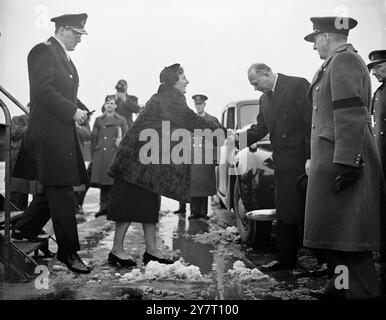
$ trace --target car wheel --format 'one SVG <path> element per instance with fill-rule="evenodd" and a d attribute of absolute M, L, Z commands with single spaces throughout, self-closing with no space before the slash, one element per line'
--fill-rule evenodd
<path fill-rule="evenodd" d="M 238 180 L 236 180 L 234 187 L 234 210 L 236 225 L 239 231 L 241 238 L 242 242 L 249 245 L 253 245 L 254 240 L 255 226 L 255 221 L 246 218 L 245 215 L 247 211 L 244 206 L 241 199 Z"/>
<path fill-rule="evenodd" d="M 270 221 L 254 221 L 249 219 L 244 216 L 247 212 L 244 206 L 241 199 L 239 185 L 236 179 L 234 190 L 234 211 L 236 223 L 238 229 L 243 243 L 250 245 L 256 250 L 269 246 L 271 244 L 272 222 Z"/>

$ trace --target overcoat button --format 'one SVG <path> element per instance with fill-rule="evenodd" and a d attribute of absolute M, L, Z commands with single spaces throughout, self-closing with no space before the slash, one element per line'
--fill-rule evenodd
<path fill-rule="evenodd" d="M 104 139 L 106 140 L 107 138 L 105 135 Z"/>
<path fill-rule="evenodd" d="M 319 87 L 316 87 L 316 91 L 319 91 Z"/>
<path fill-rule="evenodd" d="M 314 106 L 313 110 L 314 108 L 315 112 L 318 108 L 316 107 L 318 106 Z"/>
<path fill-rule="evenodd" d="M 106 151 L 108 149 L 105 148 L 102 150 Z"/>
<path fill-rule="evenodd" d="M 315 124 L 312 124 L 312 129 L 315 129 Z"/>
<path fill-rule="evenodd" d="M 73 77 L 70 73 L 69 77 L 72 79 Z"/>
<path fill-rule="evenodd" d="M 281 136 L 284 138 L 288 137 L 287 136 L 287 134 L 285 133 Z"/>

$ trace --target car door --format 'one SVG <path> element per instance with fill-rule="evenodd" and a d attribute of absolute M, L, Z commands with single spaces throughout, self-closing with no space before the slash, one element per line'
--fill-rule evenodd
<path fill-rule="evenodd" d="M 226 207 L 230 210 L 230 200 L 228 196 L 229 185 L 230 181 L 230 174 L 231 166 L 233 166 L 233 158 L 232 154 L 233 150 L 233 147 L 225 143 L 220 149 L 220 161 L 217 170 L 217 188 L 219 196 Z M 236 123 L 235 114 L 236 116 L 236 106 L 230 105 L 224 112 L 222 118 L 222 124 L 228 129 L 235 129 Z"/>

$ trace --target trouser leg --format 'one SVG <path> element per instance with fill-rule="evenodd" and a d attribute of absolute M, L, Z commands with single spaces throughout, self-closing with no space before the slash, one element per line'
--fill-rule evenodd
<path fill-rule="evenodd" d="M 201 197 L 201 206 L 200 215 L 203 216 L 207 216 L 208 210 L 208 197 Z"/>
<path fill-rule="evenodd" d="M 87 171 L 88 181 L 85 185 L 85 190 L 83 190 L 78 193 L 78 205 L 82 206 L 83 205 L 86 194 L 90 186 L 89 182 L 91 179 L 92 166 L 92 162 L 90 162 L 87 168 Z"/>
<path fill-rule="evenodd" d="M 51 218 L 49 205 L 45 194 L 38 194 L 34 196 L 32 201 L 16 224 L 15 223 L 14 229 L 16 229 L 23 233 L 27 237 L 32 238 L 37 236 L 48 221 Z"/>
<path fill-rule="evenodd" d="M 200 215 L 201 205 L 201 201 L 199 197 L 192 197 L 190 204 L 191 214 L 191 216 L 195 216 L 195 217 Z"/>
<path fill-rule="evenodd" d="M 44 186 L 44 193 L 47 200 L 55 234 L 58 247 L 58 255 L 72 254 L 80 249 L 79 245 L 77 225 L 76 218 L 74 212 L 74 205 L 75 201 L 74 197 L 73 186 L 67 186 L 61 187 L 55 186 Z"/>
<path fill-rule="evenodd" d="M 186 203 L 184 202 L 179 202 L 179 211 L 186 211 Z"/>
<path fill-rule="evenodd" d="M 11 204 L 21 211 L 23 211 L 27 208 L 28 204 L 28 194 L 17 192 L 11 192 L 11 198 L 10 200 Z"/>
<path fill-rule="evenodd" d="M 354 299 L 359 298 L 378 298 L 380 292 L 379 283 L 374 264 L 373 257 L 371 252 L 349 252 L 330 250 L 326 253 L 330 279 L 327 281 L 326 290 L 333 296 L 350 298 Z M 347 279 L 345 276 L 345 270 L 347 270 Z M 348 281 L 345 283 L 346 278 Z M 346 283 L 349 287 L 345 286 Z"/>
<path fill-rule="evenodd" d="M 297 262 L 298 247 L 299 239 L 299 225 L 295 224 L 285 224 L 281 222 L 278 222 L 277 227 L 276 241 L 277 253 L 277 260 L 281 262 L 281 263 L 290 267 L 295 267 Z"/>
<path fill-rule="evenodd" d="M 107 211 L 108 209 L 108 203 L 110 198 L 110 194 L 112 189 L 112 186 L 106 185 L 100 187 L 100 211 Z"/>

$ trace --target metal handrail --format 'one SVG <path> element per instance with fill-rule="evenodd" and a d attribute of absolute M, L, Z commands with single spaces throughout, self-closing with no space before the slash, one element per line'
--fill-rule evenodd
<path fill-rule="evenodd" d="M 11 166 L 11 116 L 8 108 L 4 102 L 0 98 L 0 105 L 4 113 L 5 117 L 6 132 L 5 137 L 5 196 L 4 213 L 5 217 L 4 224 L 4 247 L 5 253 L 4 255 L 5 265 L 4 264 L 6 280 L 8 278 L 11 272 L 10 260 L 11 248 L 10 219 L 11 217 L 11 206 L 10 199 L 11 193 L 10 189 L 11 181 L 11 174 L 10 170 Z M 0 85 L 0 91 L 20 109 L 28 115 L 29 113 L 27 109 L 15 98 L 6 90 Z"/>
<path fill-rule="evenodd" d="M 2 86 L 0 84 L 0 92 L 1 92 L 10 100 L 19 108 L 27 115 L 29 114 L 29 111 L 14 97 Z"/>
<path fill-rule="evenodd" d="M 6 278 L 10 277 L 9 276 L 10 270 L 10 247 L 11 243 L 10 236 L 10 200 L 9 202 L 11 192 L 10 191 L 10 183 L 11 177 L 10 173 L 11 155 L 10 151 L 11 141 L 11 118 L 9 110 L 5 103 L 0 99 L 0 105 L 4 113 L 5 117 L 6 126 L 5 149 L 5 201 L 4 205 L 5 223 L 4 235 L 5 241 L 4 240 L 5 260 L 5 266 L 4 264 Z"/>

